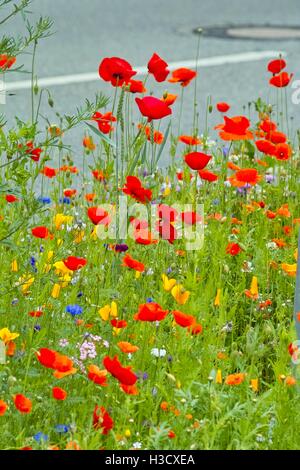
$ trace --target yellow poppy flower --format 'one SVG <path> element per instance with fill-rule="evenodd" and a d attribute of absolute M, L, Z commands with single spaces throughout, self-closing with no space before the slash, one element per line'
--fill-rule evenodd
<path fill-rule="evenodd" d="M 59 230 L 63 225 L 67 224 L 71 224 L 73 220 L 73 216 L 65 215 L 61 213 L 59 213 L 54 216 L 54 223 L 57 230 Z"/>
<path fill-rule="evenodd" d="M 73 272 L 69 269 L 67 267 L 64 263 L 63 261 L 58 261 L 53 264 L 56 270 L 56 274 L 59 275 L 64 275 L 68 274 L 71 275 L 72 273 Z"/>
<path fill-rule="evenodd" d="M 190 292 L 189 291 L 185 291 L 183 286 L 181 285 L 176 285 L 172 288 L 171 293 L 172 295 L 178 304 L 183 305 L 188 301 L 190 294 Z"/>
<path fill-rule="evenodd" d="M 163 274 L 162 275 L 163 287 L 165 291 L 169 291 L 175 286 L 176 282 L 176 280 L 174 279 L 169 279 L 167 275 Z"/>
<path fill-rule="evenodd" d="M 116 302 L 112 301 L 110 305 L 105 305 L 104 307 L 100 308 L 98 313 L 99 313 L 101 317 L 104 321 L 108 321 L 110 317 L 116 318 L 118 314 L 118 308 Z"/>
<path fill-rule="evenodd" d="M 220 305 L 221 289 L 219 288 L 218 287 L 217 292 L 214 302 L 214 306 L 219 307 Z"/>
<path fill-rule="evenodd" d="M 0 339 L 6 344 L 20 336 L 20 334 L 18 333 L 11 333 L 9 329 L 5 327 L 0 330 Z"/>

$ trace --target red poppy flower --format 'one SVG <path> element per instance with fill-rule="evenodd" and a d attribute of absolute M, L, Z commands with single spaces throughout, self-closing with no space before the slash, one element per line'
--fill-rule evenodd
<path fill-rule="evenodd" d="M 40 173 L 49 178 L 51 178 L 55 177 L 58 172 L 58 170 L 57 169 L 45 166 L 40 172 Z"/>
<path fill-rule="evenodd" d="M 182 170 L 181 172 L 177 172 L 176 174 L 177 178 L 179 181 L 183 181 L 184 177 L 184 173 Z M 191 180 L 193 176 L 190 174 L 188 174 L 187 177 Z"/>
<path fill-rule="evenodd" d="M 88 209 L 87 214 L 92 223 L 95 225 L 101 224 L 102 225 L 108 225 L 110 222 L 110 218 L 108 212 L 103 209 L 100 207 L 91 207 L 89 208 Z"/>
<path fill-rule="evenodd" d="M 198 323 L 196 323 L 192 324 L 189 328 L 188 326 L 188 331 L 193 335 L 197 335 L 202 333 L 203 329 L 202 325 Z"/>
<path fill-rule="evenodd" d="M 73 256 L 69 256 L 68 258 L 63 261 L 66 267 L 72 271 L 75 271 L 80 269 L 86 265 L 87 261 L 85 258 L 81 258 Z"/>
<path fill-rule="evenodd" d="M 184 327 L 189 327 L 195 323 L 196 321 L 194 316 L 186 314 L 180 311 L 176 310 L 175 310 L 171 312 L 173 316 L 176 323 L 180 326 L 186 328 Z"/>
<path fill-rule="evenodd" d="M 152 195 L 152 191 L 143 187 L 140 180 L 137 177 L 133 176 L 127 176 L 125 185 L 122 189 L 123 192 L 138 201 L 142 203 L 145 203 L 151 201 Z"/>
<path fill-rule="evenodd" d="M 141 304 L 138 311 L 134 316 L 135 321 L 136 320 L 143 321 L 150 321 L 150 322 L 163 320 L 167 315 L 168 314 L 168 310 L 163 310 L 161 306 L 157 303 L 151 302 L 145 304 Z"/>
<path fill-rule="evenodd" d="M 268 71 L 274 74 L 278 74 L 279 73 L 286 67 L 286 63 L 285 60 L 281 59 L 276 59 L 274 60 L 273 60 L 268 63 L 268 68 L 267 66 Z"/>
<path fill-rule="evenodd" d="M 49 234 L 49 231 L 47 227 L 43 226 L 37 226 L 39 227 L 32 228 L 31 232 L 34 237 L 44 239 L 48 238 Z"/>
<path fill-rule="evenodd" d="M 103 435 L 107 435 L 110 430 L 113 429 L 114 423 L 113 419 L 111 417 L 104 407 L 100 407 L 96 405 L 93 412 L 93 427 L 96 429 L 102 429 L 102 433 Z"/>
<path fill-rule="evenodd" d="M 59 387 L 53 387 L 52 390 L 52 395 L 54 399 L 61 401 L 65 400 L 67 397 L 67 392 L 63 389 Z"/>
<path fill-rule="evenodd" d="M 100 131 L 104 134 L 107 134 L 111 132 L 114 128 L 111 124 L 112 122 L 116 122 L 117 118 L 116 117 L 112 115 L 112 112 L 108 112 L 104 114 L 103 114 L 99 112 L 95 112 L 92 117 L 92 120 L 96 122 Z"/>
<path fill-rule="evenodd" d="M 73 361 L 66 356 L 59 353 L 53 350 L 46 348 L 41 348 L 36 354 L 36 356 L 41 365 L 47 368 L 51 368 L 52 369 L 61 372 L 65 372 L 70 371 L 73 367 Z"/>
<path fill-rule="evenodd" d="M 185 135 L 182 135 L 178 137 L 178 140 L 181 142 L 191 146 L 198 145 L 202 143 L 201 139 L 200 139 L 197 137 Z"/>
<path fill-rule="evenodd" d="M 276 218 L 276 215 L 278 215 L 274 212 L 270 210 L 267 210 L 266 213 L 267 218 L 272 219 Z"/>
<path fill-rule="evenodd" d="M 148 63 L 148 70 L 151 75 L 152 73 L 154 77 L 157 82 L 161 82 L 165 81 L 169 73 L 169 70 L 167 69 L 168 65 L 158 54 L 154 53 Z"/>
<path fill-rule="evenodd" d="M 122 320 L 112 319 L 111 322 L 110 322 L 113 327 L 119 329 L 125 328 L 127 326 L 127 322 L 124 320 Z"/>
<path fill-rule="evenodd" d="M 242 250 L 238 243 L 235 243 L 229 242 L 226 248 L 226 253 L 232 255 L 230 256 L 235 256 L 239 254 Z"/>
<path fill-rule="evenodd" d="M 250 125 L 250 121 L 246 117 L 242 116 L 236 116 L 232 118 L 225 116 L 224 117 L 225 124 L 222 124 L 215 127 L 215 129 L 221 129 L 219 133 L 220 138 L 227 141 L 230 140 L 234 141 L 235 140 L 246 140 L 253 139 L 253 135 L 248 129 Z"/>
<path fill-rule="evenodd" d="M 4 401 L 0 399 L 0 416 L 3 416 L 5 413 L 8 407 L 8 406 Z"/>
<path fill-rule="evenodd" d="M 138 80 L 131 79 L 127 84 L 129 87 L 129 91 L 132 93 L 144 93 L 147 91 L 142 81 Z"/>
<path fill-rule="evenodd" d="M 181 215 L 182 222 L 183 222 L 188 225 L 194 225 L 202 220 L 199 214 L 197 214 L 197 212 L 192 211 L 190 212 L 182 212 Z"/>
<path fill-rule="evenodd" d="M 186 68 L 179 68 L 172 72 L 172 76 L 171 77 L 168 81 L 172 83 L 180 83 L 182 87 L 184 87 L 188 86 L 191 81 L 196 77 L 197 73 L 197 72 L 194 71 Z"/>
<path fill-rule="evenodd" d="M 7 69 L 11 68 L 11 66 L 16 62 L 16 58 L 17 57 L 9 56 L 6 54 L 0 54 L 0 68 L 2 71 Z"/>
<path fill-rule="evenodd" d="M 292 149 L 291 148 L 288 144 L 284 143 L 282 143 L 277 145 L 276 144 L 275 156 L 277 160 L 288 160 L 290 157 L 292 153 Z"/>
<path fill-rule="evenodd" d="M 178 213 L 174 208 L 168 205 L 164 204 L 159 204 L 157 208 L 157 214 L 159 218 L 160 219 L 166 222 L 170 222 L 171 223 L 175 221 L 177 219 Z"/>
<path fill-rule="evenodd" d="M 225 102 L 220 102 L 218 103 L 217 103 L 216 107 L 218 111 L 223 113 L 227 112 L 230 108 L 230 105 Z"/>
<path fill-rule="evenodd" d="M 235 176 L 237 181 L 243 183 L 253 185 L 257 184 L 257 182 L 259 182 L 261 178 L 256 169 L 249 168 L 251 169 L 241 169 L 237 171 Z"/>
<path fill-rule="evenodd" d="M 173 224 L 165 221 L 163 220 L 159 220 L 156 226 L 156 230 L 157 230 L 161 239 L 166 240 L 171 244 L 175 243 L 174 242 L 178 237 L 177 231 Z"/>
<path fill-rule="evenodd" d="M 122 267 L 123 266 L 124 266 L 139 272 L 144 272 L 145 268 L 145 265 L 142 263 L 134 259 L 128 254 L 126 254 L 123 259 Z"/>
<path fill-rule="evenodd" d="M 173 104 L 176 100 L 178 96 L 178 95 L 175 94 L 165 93 L 161 99 L 164 102 L 169 106 Z"/>
<path fill-rule="evenodd" d="M 65 189 L 63 193 L 64 193 L 64 196 L 69 198 L 73 197 L 77 194 L 77 190 L 75 189 Z"/>
<path fill-rule="evenodd" d="M 130 385 L 120 384 L 120 387 L 126 394 L 131 395 L 138 395 L 139 393 L 138 389 L 137 389 L 136 385 Z"/>
<path fill-rule="evenodd" d="M 131 65 L 125 60 L 121 58 L 116 57 L 107 58 L 103 59 L 99 66 L 99 74 L 101 78 L 105 81 L 110 82 L 114 86 L 121 86 L 129 81 L 137 72 L 133 70 Z"/>
<path fill-rule="evenodd" d="M 19 201 L 19 199 L 15 196 L 12 194 L 7 194 L 5 197 L 6 201 L 9 203 L 13 203 Z"/>
<path fill-rule="evenodd" d="M 158 240 L 154 239 L 154 237 L 152 233 L 149 230 L 145 229 L 138 229 L 134 231 L 134 236 L 136 243 L 143 245 L 147 245 L 154 244 L 158 243 Z"/>
<path fill-rule="evenodd" d="M 17 410 L 21 412 L 19 413 L 25 414 L 30 413 L 32 408 L 32 404 L 31 400 L 22 394 L 16 394 L 14 397 L 14 403 Z"/>
<path fill-rule="evenodd" d="M 96 170 L 98 169 L 92 171 L 92 173 L 93 177 L 98 181 L 105 181 L 106 177 L 106 176 L 103 172 L 102 170 Z"/>
<path fill-rule="evenodd" d="M 191 169 L 196 170 L 203 170 L 207 165 L 211 159 L 212 158 L 211 156 L 201 152 L 191 152 L 193 153 L 186 154 L 184 157 L 186 163 Z"/>
<path fill-rule="evenodd" d="M 271 119 L 266 119 L 262 121 L 259 126 L 261 130 L 262 130 L 267 133 L 269 133 L 275 131 L 277 128 L 277 126 L 275 122 L 270 120 Z"/>
<path fill-rule="evenodd" d="M 103 360 L 103 364 L 107 371 L 114 377 L 122 384 L 129 385 L 133 385 L 135 384 L 137 380 L 137 376 L 132 372 L 132 368 L 130 367 L 123 367 L 119 361 L 118 356 L 114 356 L 113 360 L 108 356 L 106 356 Z"/>
<path fill-rule="evenodd" d="M 270 85 L 274 86 L 275 87 L 280 88 L 288 86 L 293 77 L 293 74 L 290 74 L 290 75 L 286 72 L 281 72 L 280 74 L 276 75 L 273 76 L 269 81 Z"/>
<path fill-rule="evenodd" d="M 267 139 L 271 141 L 274 144 L 285 143 L 287 139 L 287 136 L 282 132 L 276 131 L 272 131 L 267 135 Z"/>
<path fill-rule="evenodd" d="M 96 384 L 102 386 L 106 386 L 108 385 L 106 381 L 107 377 L 107 371 L 105 370 L 100 370 L 97 366 L 92 364 L 88 366 L 88 379 L 92 381 Z"/>
<path fill-rule="evenodd" d="M 31 311 L 29 312 L 29 316 L 30 316 L 34 318 L 38 318 L 42 316 L 43 315 L 43 311 L 41 310 L 37 310 L 35 311 Z"/>
<path fill-rule="evenodd" d="M 201 179 L 205 180 L 209 182 L 213 182 L 218 180 L 218 175 L 217 175 L 214 173 L 207 170 L 199 170 L 198 173 Z"/>
<path fill-rule="evenodd" d="M 33 142 L 31 141 L 26 143 L 27 151 L 26 149 L 26 154 L 28 154 L 32 160 L 38 162 L 40 158 L 41 152 L 42 154 L 42 149 L 40 148 L 34 148 Z"/>
<path fill-rule="evenodd" d="M 274 155 L 276 150 L 276 149 L 275 145 L 271 142 L 267 140 L 263 139 L 262 139 L 255 141 L 255 144 L 258 150 L 263 153 L 267 155 Z"/>
<path fill-rule="evenodd" d="M 149 122 L 155 119 L 161 119 L 173 113 L 170 107 L 163 101 L 159 99 L 152 96 L 148 96 L 143 98 L 136 98 L 135 100 L 138 106 L 140 111 L 143 116 L 148 118 L 148 122 Z"/>

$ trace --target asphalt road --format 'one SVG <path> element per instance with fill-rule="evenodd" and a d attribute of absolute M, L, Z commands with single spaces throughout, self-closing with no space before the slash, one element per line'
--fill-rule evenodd
<path fill-rule="evenodd" d="M 72 74 L 96 72 L 102 57 L 118 56 L 124 58 L 134 65 L 146 65 L 154 50 L 169 62 L 178 62 L 192 59 L 196 56 L 197 36 L 192 32 L 195 27 L 202 27 L 251 24 L 260 25 L 269 24 L 273 25 L 300 26 L 300 5 L 298 0 L 192 0 L 34 0 L 31 9 L 35 17 L 46 15 L 53 17 L 55 34 L 50 38 L 40 42 L 35 67 L 40 78 Z M 202 129 L 204 125 L 204 104 L 208 95 L 212 96 L 213 103 L 227 100 L 232 106 L 231 115 L 243 113 L 243 106 L 259 96 L 273 100 L 268 83 L 269 73 L 265 70 L 268 59 L 200 68 L 198 83 L 199 106 Z M 255 51 L 274 50 L 283 51 L 287 54 L 288 70 L 295 73 L 295 79 L 300 79 L 300 40 L 249 40 L 203 37 L 201 41 L 200 58 Z M 56 109 L 61 113 L 70 113 L 87 98 L 92 99 L 96 91 L 102 91 L 107 94 L 111 93 L 111 87 L 100 80 L 50 87 Z M 25 89 L 15 91 L 13 96 L 7 96 L 5 111 L 10 123 L 17 116 L 27 120 L 30 114 L 30 91 Z M 189 134 L 192 124 L 192 105 L 193 87 L 186 89 L 182 126 L 182 131 Z M 80 148 L 84 127 L 66 136 L 66 142 L 74 145 L 76 154 L 80 154 Z M 288 90 L 288 102 L 291 113 L 294 117 L 294 128 L 300 127 L 300 105 L 293 104 L 291 98 L 292 90 Z M 154 93 L 160 95 L 167 89 L 172 93 L 180 90 L 173 84 L 153 84 Z M 25 31 L 21 21 L 14 21 L 9 26 L 10 33 L 18 35 Z M 41 114 L 47 114 L 52 122 L 56 122 L 55 114 L 46 103 L 41 106 Z M 22 73 L 8 76 L 8 83 L 29 78 Z M 30 55 L 25 55 L 17 61 L 24 61 L 26 70 L 30 68 Z M 219 117 L 214 114 L 210 117 L 212 126 L 219 122 Z"/>

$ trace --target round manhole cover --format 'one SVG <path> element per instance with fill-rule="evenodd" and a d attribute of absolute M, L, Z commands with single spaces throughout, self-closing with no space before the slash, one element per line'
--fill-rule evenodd
<path fill-rule="evenodd" d="M 300 27 L 296 26 L 286 26 L 264 25 L 229 25 L 227 26 L 215 26 L 204 28 L 201 27 L 194 29 L 194 33 L 199 34 L 203 34 L 204 36 L 228 39 L 239 39 L 262 40 L 300 40 Z"/>

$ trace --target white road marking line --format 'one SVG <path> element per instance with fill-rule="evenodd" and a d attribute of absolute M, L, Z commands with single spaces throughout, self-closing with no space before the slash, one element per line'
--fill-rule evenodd
<path fill-rule="evenodd" d="M 259 51 L 247 52 L 225 55 L 209 57 L 198 60 L 198 67 L 206 67 L 247 62 L 257 61 L 270 58 L 276 58 L 280 55 L 285 56 L 286 54 L 282 52 L 269 50 Z M 95 72 L 90 73 L 84 73 L 69 75 L 56 76 L 38 79 L 38 86 L 43 87 L 65 85 L 79 83 L 84 83 L 99 80 L 99 75 Z M 6 83 L 6 91 L 30 89 L 31 85 L 31 80 L 25 80 Z M 181 67 L 190 67 L 195 68 L 195 59 L 169 63 L 169 68 L 171 71 Z M 136 76 L 132 77 L 147 75 L 148 71 L 147 66 L 138 66 L 132 68 L 138 72 Z"/>

